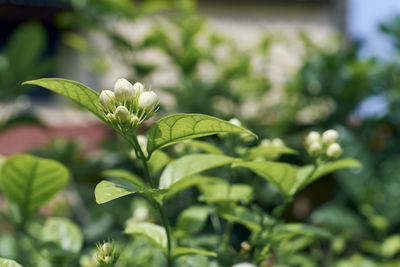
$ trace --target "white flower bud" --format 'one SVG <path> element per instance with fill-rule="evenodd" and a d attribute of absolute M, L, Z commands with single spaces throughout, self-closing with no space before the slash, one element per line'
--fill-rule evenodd
<path fill-rule="evenodd" d="M 106 264 L 110 264 L 112 261 L 112 257 L 108 256 L 107 255 L 104 259 L 104 263 Z"/>
<path fill-rule="evenodd" d="M 313 156 L 317 156 L 321 154 L 323 148 L 322 147 L 321 143 L 317 141 L 312 142 L 309 146 L 308 149 L 308 150 L 310 154 L 311 155 Z"/>
<path fill-rule="evenodd" d="M 144 92 L 145 88 L 143 84 L 139 82 L 137 82 L 133 85 L 133 89 L 135 93 L 135 96 L 138 96 Z"/>
<path fill-rule="evenodd" d="M 271 140 L 267 139 L 263 139 L 260 144 L 262 146 L 271 146 L 272 145 Z"/>
<path fill-rule="evenodd" d="M 135 92 L 131 83 L 127 80 L 123 78 L 119 79 L 118 79 L 114 87 L 114 92 L 116 99 L 120 102 L 124 102 L 129 100 L 133 100 L 135 96 Z"/>
<path fill-rule="evenodd" d="M 111 122 L 115 121 L 116 119 L 115 115 L 111 113 L 107 113 L 109 114 L 106 114 L 106 119 Z"/>
<path fill-rule="evenodd" d="M 148 209 L 146 207 L 142 206 L 141 206 L 137 208 L 136 208 L 133 215 L 134 218 L 139 221 L 143 221 L 147 219 L 149 214 Z"/>
<path fill-rule="evenodd" d="M 134 126 L 134 127 L 138 125 L 140 120 L 136 115 L 132 114 L 130 121 L 131 125 Z"/>
<path fill-rule="evenodd" d="M 105 243 L 102 245 L 102 249 L 105 255 L 107 255 L 111 254 L 114 248 L 113 247 L 110 243 Z"/>
<path fill-rule="evenodd" d="M 338 157 L 342 154 L 342 150 L 341 146 L 337 143 L 332 143 L 334 144 L 330 144 L 327 149 L 326 154 L 328 157 L 333 159 Z"/>
<path fill-rule="evenodd" d="M 273 147 L 274 146 L 277 147 L 281 147 L 285 146 L 285 145 L 282 139 L 278 138 L 274 138 L 271 143 Z"/>
<path fill-rule="evenodd" d="M 126 122 L 130 121 L 131 117 L 131 115 L 128 109 L 124 106 L 118 106 L 116 109 L 115 113 L 115 117 L 122 123 L 126 123 Z"/>
<path fill-rule="evenodd" d="M 154 107 L 158 104 L 159 100 L 159 98 L 157 94 L 152 91 L 146 91 L 148 92 L 144 92 L 139 96 L 138 101 L 138 106 L 141 108 L 146 109 L 150 109 Z"/>
<path fill-rule="evenodd" d="M 108 110 L 109 110 L 113 111 L 116 102 L 116 98 L 114 94 L 115 93 L 110 90 L 103 90 L 100 95 L 99 98 L 99 100 L 102 106 Z"/>
<path fill-rule="evenodd" d="M 312 132 L 309 132 L 306 138 L 306 145 L 308 145 L 308 146 L 315 142 L 320 142 L 321 140 L 320 134 L 319 133 L 315 131 L 310 131 Z"/>
<path fill-rule="evenodd" d="M 242 127 L 242 124 L 239 119 L 235 118 L 233 118 L 229 120 L 229 123 L 233 124 L 237 126 Z"/>
<path fill-rule="evenodd" d="M 322 135 L 322 141 L 325 145 L 329 145 L 336 142 L 338 139 L 339 135 L 337 131 L 332 129 L 325 131 Z"/>
<path fill-rule="evenodd" d="M 147 143 L 148 141 L 147 137 L 143 135 L 138 135 L 137 137 L 139 145 L 142 149 L 147 147 Z"/>

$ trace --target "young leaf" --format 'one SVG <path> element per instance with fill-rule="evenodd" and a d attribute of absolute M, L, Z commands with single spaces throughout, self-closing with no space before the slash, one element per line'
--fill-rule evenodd
<path fill-rule="evenodd" d="M 157 174 L 160 171 L 169 163 L 171 159 L 169 158 L 168 154 L 160 150 L 156 150 L 152 155 L 149 161 L 148 162 L 150 174 L 153 175 Z"/>
<path fill-rule="evenodd" d="M 326 175 L 337 170 L 346 168 L 357 167 L 361 166 L 359 162 L 350 158 L 342 159 L 330 162 L 320 165 L 314 171 L 314 166 L 310 165 L 304 166 L 297 169 L 296 178 L 296 185 L 292 188 L 291 195 L 297 194 L 296 193 L 305 187 L 309 184 Z"/>
<path fill-rule="evenodd" d="M 208 217 L 210 213 L 214 211 L 213 207 L 201 206 L 191 206 L 180 213 L 177 219 L 177 222 L 175 235 L 179 238 L 185 235 L 190 235 L 195 234 L 201 231 L 204 227 L 206 223 Z"/>
<path fill-rule="evenodd" d="M 204 154 L 192 154 L 180 158 L 168 164 L 161 176 L 160 180 L 159 189 L 168 189 L 172 185 L 182 179 L 186 177 L 192 176 L 204 171 L 214 168 L 229 164 L 241 160 L 222 155 Z"/>
<path fill-rule="evenodd" d="M 113 178 L 115 179 L 101 181 L 95 188 L 95 195 L 97 204 L 102 204 L 121 197 L 131 194 L 135 193 L 142 189 L 142 188 L 126 180 L 118 178 Z"/>
<path fill-rule="evenodd" d="M 23 85 L 28 84 L 40 86 L 52 91 L 53 91 L 66 97 L 85 108 L 94 114 L 98 117 L 103 120 L 103 116 L 98 107 L 100 105 L 99 100 L 99 94 L 95 91 L 84 85 L 75 81 L 65 79 L 55 78 L 44 78 L 42 79 L 28 81 L 24 82 Z"/>
<path fill-rule="evenodd" d="M 110 169 L 112 170 L 107 170 L 102 172 L 101 175 L 102 177 L 119 178 L 126 180 L 140 187 L 146 187 L 146 185 L 144 181 L 134 174 L 128 171 L 121 169 Z"/>
<path fill-rule="evenodd" d="M 52 256 L 61 256 L 70 257 L 80 252 L 83 244 L 83 236 L 81 231 L 79 227 L 74 223 L 68 219 L 56 217 L 52 217 L 46 221 L 41 233 L 41 240 L 44 245 L 44 248 L 49 251 Z"/>
<path fill-rule="evenodd" d="M 209 135 L 224 133 L 236 133 L 240 134 L 245 133 L 255 136 L 255 134 L 250 131 L 238 126 L 232 124 L 228 122 L 211 116 L 200 114 L 176 114 L 162 118 L 155 122 L 151 127 L 148 133 L 148 139 L 147 150 L 149 154 L 156 150 L 182 141 Z"/>
<path fill-rule="evenodd" d="M 165 195 L 164 201 L 165 200 L 167 200 L 174 196 L 178 193 L 188 188 L 193 186 L 197 186 L 204 183 L 216 181 L 214 180 L 221 180 L 218 178 L 203 176 L 196 176 L 194 177 L 188 177 L 184 178 L 173 184 L 168 188 L 168 192 Z"/>
<path fill-rule="evenodd" d="M 220 180 L 210 182 L 202 183 L 197 186 L 202 193 L 202 195 L 198 197 L 200 201 L 204 201 L 209 203 L 228 202 L 240 202 L 246 204 L 252 200 L 253 196 L 253 189 L 251 186 L 244 184 L 235 184 L 229 185 L 226 181 Z"/>
<path fill-rule="evenodd" d="M 142 236 L 148 239 L 154 243 L 156 245 L 163 249 L 164 252 L 168 251 L 167 250 L 167 237 L 166 232 L 164 228 L 158 225 L 146 222 L 139 222 L 139 223 L 132 221 L 128 221 L 127 226 L 124 232 L 124 233 Z"/>
<path fill-rule="evenodd" d="M 296 169 L 290 165 L 285 163 L 271 162 L 266 162 L 258 161 L 256 162 L 244 162 L 236 163 L 231 167 L 243 167 L 247 168 L 251 170 L 260 176 L 264 178 L 278 189 L 280 193 L 286 196 L 289 196 L 293 186 L 295 185 L 296 179 Z"/>
<path fill-rule="evenodd" d="M 21 154 L 10 157 L 6 160 L 2 166 L 0 178 L 1 180 L 2 189 L 7 198 L 15 202 L 18 206 L 24 217 L 27 217 L 38 209 L 55 195 L 61 191 L 67 184 L 69 179 L 69 172 L 62 164 L 56 161 L 48 159 L 43 159 L 25 154 Z"/>
<path fill-rule="evenodd" d="M 192 248 L 181 247 L 177 247 L 171 251 L 171 257 L 174 259 L 178 257 L 191 254 L 195 254 L 213 257 L 217 257 L 217 253 L 209 251 Z"/>
<path fill-rule="evenodd" d="M 240 206 L 236 206 L 228 208 L 219 210 L 218 209 L 218 213 L 221 217 L 230 222 L 237 223 L 241 224 L 247 228 L 251 231 L 256 232 L 260 231 L 262 229 L 260 224 L 261 220 L 261 217 L 256 213 L 244 207 Z"/>
<path fill-rule="evenodd" d="M 15 261 L 10 259 L 0 258 L 0 267 L 24 267 Z"/>
<path fill-rule="evenodd" d="M 276 226 L 273 231 L 271 237 L 275 242 L 278 242 L 282 240 L 290 239 L 294 237 L 299 235 L 304 236 L 308 236 L 318 238 L 326 239 L 330 239 L 332 236 L 330 233 L 325 230 L 309 225 L 298 223 L 287 223 L 289 224 L 284 224 Z"/>

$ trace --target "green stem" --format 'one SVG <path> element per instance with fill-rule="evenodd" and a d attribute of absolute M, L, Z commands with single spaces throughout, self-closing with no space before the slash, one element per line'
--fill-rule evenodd
<path fill-rule="evenodd" d="M 171 251 L 172 247 L 171 234 L 171 229 L 170 224 L 163 208 L 161 204 L 158 202 L 154 200 L 154 204 L 159 213 L 164 227 L 166 231 L 167 239 L 167 255 L 168 267 L 171 267 L 172 265 Z M 148 165 L 148 161 L 149 157 L 146 157 L 139 144 L 136 135 L 134 135 L 130 141 L 143 165 L 144 173 L 148 182 L 153 190 L 155 187 L 153 181 L 152 181 Z"/>

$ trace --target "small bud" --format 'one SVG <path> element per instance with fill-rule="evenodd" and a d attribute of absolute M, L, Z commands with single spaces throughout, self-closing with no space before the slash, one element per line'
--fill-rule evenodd
<path fill-rule="evenodd" d="M 131 115 L 128 109 L 124 106 L 118 106 L 115 112 L 115 116 L 121 123 L 125 123 L 131 120 Z"/>
<path fill-rule="evenodd" d="M 146 91 L 148 92 L 144 92 L 139 96 L 138 101 L 138 106 L 141 108 L 146 109 L 150 109 L 154 107 L 158 104 L 159 100 L 159 98 L 157 94 L 152 91 Z"/>
<path fill-rule="evenodd" d="M 109 264 L 112 263 L 112 258 L 110 256 L 106 256 L 103 261 L 104 261 L 105 264 Z"/>
<path fill-rule="evenodd" d="M 326 154 L 328 157 L 333 159 L 338 157 L 342 154 L 342 150 L 341 146 L 337 143 L 332 143 L 334 144 L 330 144 L 327 149 Z"/>
<path fill-rule="evenodd" d="M 107 255 L 111 254 L 114 248 L 111 243 L 106 242 L 106 244 L 105 242 L 102 246 L 103 253 Z"/>
<path fill-rule="evenodd" d="M 140 121 L 140 119 L 135 115 L 133 113 L 130 119 L 130 124 L 134 127 L 138 125 Z"/>
<path fill-rule="evenodd" d="M 125 102 L 131 100 L 133 100 L 135 96 L 135 92 L 131 83 L 127 80 L 122 78 L 122 79 L 117 80 L 114 87 L 114 92 L 116 99 L 120 102 Z"/>
<path fill-rule="evenodd" d="M 138 141 L 139 144 L 142 149 L 147 147 L 147 144 L 148 140 L 146 136 L 142 135 L 138 135 L 137 137 Z"/>
<path fill-rule="evenodd" d="M 310 155 L 315 156 L 319 156 L 321 154 L 322 150 L 322 146 L 320 142 L 316 141 L 312 142 L 309 146 L 308 150 Z"/>
<path fill-rule="evenodd" d="M 306 145 L 308 145 L 308 146 L 315 142 L 320 142 L 321 138 L 319 133 L 315 131 L 310 131 L 312 132 L 309 132 L 306 138 Z"/>
<path fill-rule="evenodd" d="M 229 123 L 233 124 L 237 126 L 242 127 L 242 124 L 239 119 L 235 118 L 233 118 L 229 120 Z"/>
<path fill-rule="evenodd" d="M 103 244 L 99 243 L 97 245 L 97 250 L 95 256 L 95 258 L 98 264 L 101 264 L 98 266 L 105 266 L 103 267 L 110 266 L 114 266 L 117 260 L 118 260 L 119 254 L 116 249 L 114 242 L 104 242 Z"/>
<path fill-rule="evenodd" d="M 267 139 L 263 139 L 260 144 L 262 146 L 271 146 L 272 145 L 271 140 Z"/>
<path fill-rule="evenodd" d="M 140 94 L 142 94 L 144 92 L 145 88 L 142 83 L 138 82 L 137 82 L 133 85 L 133 89 L 135 93 L 135 96 L 140 96 Z"/>
<path fill-rule="evenodd" d="M 336 142 L 338 139 L 339 135 L 337 131 L 332 129 L 325 131 L 322 135 L 322 141 L 325 145 L 329 145 Z"/>
<path fill-rule="evenodd" d="M 138 221 L 143 221 L 147 219 L 149 214 L 148 210 L 145 206 L 141 206 L 137 208 L 136 208 L 134 212 L 133 217 Z"/>
<path fill-rule="evenodd" d="M 109 114 L 106 114 L 106 119 L 111 122 L 115 121 L 116 119 L 115 115 L 111 113 L 107 113 Z"/>
<path fill-rule="evenodd" d="M 283 141 L 281 140 L 283 139 L 278 138 L 274 138 L 271 143 L 273 145 L 271 146 L 279 147 L 283 147 L 285 145 Z"/>
<path fill-rule="evenodd" d="M 99 98 L 99 100 L 101 104 L 104 108 L 108 110 L 113 111 L 115 106 L 116 100 L 114 93 L 110 90 L 103 90 L 100 95 Z"/>

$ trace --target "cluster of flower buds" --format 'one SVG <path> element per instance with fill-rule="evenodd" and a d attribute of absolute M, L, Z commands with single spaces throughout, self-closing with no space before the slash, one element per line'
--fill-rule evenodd
<path fill-rule="evenodd" d="M 103 90 L 100 95 L 99 100 L 106 119 L 110 124 L 117 125 L 123 131 L 128 131 L 136 128 L 145 120 L 151 117 L 157 110 L 159 102 L 159 98 L 157 94 L 152 91 L 146 91 L 144 86 L 139 81 L 132 85 L 128 80 L 122 78 L 117 80 L 114 87 L 114 91 L 110 90 Z"/>
<path fill-rule="evenodd" d="M 282 139 L 278 138 L 275 138 L 271 140 L 269 139 L 263 139 L 260 143 L 261 146 L 265 146 L 265 147 L 269 146 L 278 147 L 284 147 L 285 145 L 284 141 Z"/>
<path fill-rule="evenodd" d="M 106 267 L 110 267 L 114 266 L 118 259 L 119 255 L 115 247 L 115 246 L 114 242 L 105 242 L 101 243 L 97 244 L 96 260 L 97 260 L 99 266 Z"/>
<path fill-rule="evenodd" d="M 334 159 L 340 156 L 342 152 L 342 148 L 337 142 L 339 135 L 336 130 L 331 129 L 323 132 L 322 137 L 319 132 L 313 131 L 309 132 L 306 138 L 305 142 L 305 146 L 309 155 L 316 158 L 324 155 L 325 156 L 330 159 Z"/>

